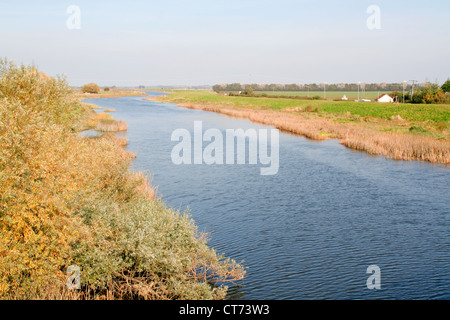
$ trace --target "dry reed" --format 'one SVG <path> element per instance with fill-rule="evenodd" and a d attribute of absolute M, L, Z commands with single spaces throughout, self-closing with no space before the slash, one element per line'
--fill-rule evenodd
<path fill-rule="evenodd" d="M 113 120 L 99 120 L 97 123 L 96 130 L 103 132 L 120 132 L 127 131 L 127 126 L 126 122 Z"/>
<path fill-rule="evenodd" d="M 360 151 L 364 151 L 374 155 L 381 155 L 398 160 L 417 160 L 443 164 L 447 165 L 450 164 L 450 143 L 446 140 L 440 140 L 429 136 L 406 134 L 398 132 L 382 132 L 360 125 L 352 123 L 338 123 L 330 119 L 313 117 L 307 115 L 267 110 L 261 110 L 228 108 L 215 105 L 184 103 L 178 105 L 181 107 L 196 109 L 221 113 L 232 117 L 248 119 L 255 123 L 266 124 L 276 127 L 280 130 L 303 136 L 316 140 L 323 140 L 332 138 L 341 140 L 341 144 L 352 149 Z"/>

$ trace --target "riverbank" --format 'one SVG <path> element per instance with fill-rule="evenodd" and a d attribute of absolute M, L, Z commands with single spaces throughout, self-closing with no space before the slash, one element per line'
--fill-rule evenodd
<path fill-rule="evenodd" d="M 111 89 L 108 91 L 101 90 L 99 93 L 84 93 L 79 89 L 73 89 L 74 93 L 75 96 L 79 99 L 86 99 L 109 98 L 115 98 L 129 96 L 143 96 L 148 95 L 144 92 L 139 90 L 131 89 Z"/>
<path fill-rule="evenodd" d="M 242 97 L 231 97 L 216 94 L 210 91 L 173 91 L 170 96 L 147 97 L 143 99 L 176 103 L 181 107 L 222 113 L 228 116 L 248 119 L 256 123 L 267 124 L 287 132 L 304 136 L 313 140 L 339 139 L 340 143 L 354 150 L 362 151 L 375 155 L 379 155 L 398 160 L 416 160 L 449 165 L 450 161 L 450 105 L 398 105 L 390 104 L 303 100 Z"/>
<path fill-rule="evenodd" d="M 101 112 L 97 113 L 93 110 L 99 109 L 103 109 L 95 105 L 83 102 L 84 99 L 118 98 L 120 97 L 137 96 L 144 96 L 148 94 L 140 90 L 126 89 L 112 89 L 108 91 L 102 91 L 97 94 L 88 94 L 84 93 L 79 89 L 75 89 L 73 93 L 74 98 L 79 101 L 84 110 L 84 119 L 78 123 L 78 131 L 91 130 L 96 130 L 100 132 L 119 132 L 127 130 L 127 125 L 124 121 L 116 120 L 110 113 L 116 110 L 106 108 Z M 120 138 L 123 140 L 126 138 Z"/>
<path fill-rule="evenodd" d="M 130 169 L 134 156 L 115 141 L 110 133 L 94 138 L 78 136 L 80 123 L 89 116 L 65 81 L 42 76 L 32 67 L 20 66 L 0 60 L 0 99 L 0 299 L 223 299 L 227 291 L 226 282 L 242 279 L 244 272 L 242 266 L 217 254 L 207 243 L 206 236 L 198 232 L 196 225 L 188 213 L 181 213 L 168 207 L 155 195 L 144 174 Z M 79 290 L 71 290 L 72 285 Z M 70 276 L 70 270 L 76 272 Z"/>

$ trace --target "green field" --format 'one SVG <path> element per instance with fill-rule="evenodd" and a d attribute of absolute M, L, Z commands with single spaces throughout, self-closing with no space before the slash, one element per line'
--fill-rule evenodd
<path fill-rule="evenodd" d="M 182 102 L 199 103 L 214 103 L 246 108 L 279 110 L 295 108 L 310 109 L 324 113 L 329 113 L 337 115 L 343 115 L 347 114 L 385 119 L 389 119 L 398 115 L 405 120 L 422 122 L 425 121 L 442 122 L 447 123 L 450 119 L 450 105 L 446 104 L 400 104 L 369 102 L 341 101 L 323 100 L 309 100 L 278 98 L 260 97 L 225 96 L 205 90 L 173 90 L 171 95 L 161 98 L 167 102 L 184 103 Z"/>
<path fill-rule="evenodd" d="M 341 99 L 345 95 L 350 100 L 356 100 L 358 97 L 358 91 L 326 91 L 324 96 L 324 91 L 263 91 L 255 91 L 256 94 L 263 94 L 279 96 L 291 96 L 312 97 L 317 96 L 321 98 L 329 99 L 333 100 L 334 99 Z M 362 90 L 359 94 L 359 99 L 367 99 L 374 100 L 380 95 L 385 93 L 389 94 L 391 92 L 377 91 L 369 91 L 363 92 Z"/>

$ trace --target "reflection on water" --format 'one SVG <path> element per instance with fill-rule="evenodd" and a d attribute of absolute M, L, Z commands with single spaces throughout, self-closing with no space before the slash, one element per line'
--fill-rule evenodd
<path fill-rule="evenodd" d="M 276 176 L 263 176 L 259 175 L 259 165 L 174 165 L 171 161 L 171 150 L 176 143 L 170 141 L 171 133 L 178 128 L 192 130 L 194 121 L 202 119 L 204 128 L 232 129 L 263 128 L 246 120 L 229 118 L 219 114 L 176 107 L 176 105 L 145 101 L 138 97 L 123 98 L 90 100 L 86 102 L 116 109 L 115 118 L 128 122 L 128 149 L 137 154 L 133 167 L 139 170 L 151 170 L 153 182 L 168 205 L 181 210 L 189 208 L 200 230 L 210 233 L 210 244 L 220 253 L 244 263 L 248 267 L 246 279 L 229 291 L 233 299 L 450 299 L 450 231 L 449 192 L 450 170 L 442 166 L 425 163 L 388 160 L 347 149 L 334 140 L 318 142 L 287 134 L 280 134 L 280 169 Z M 381 290 L 368 290 L 366 269 L 371 263 L 381 267 Z"/>

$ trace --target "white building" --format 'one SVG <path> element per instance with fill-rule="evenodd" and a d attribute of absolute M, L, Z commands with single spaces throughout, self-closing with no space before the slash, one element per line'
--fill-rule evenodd
<path fill-rule="evenodd" d="M 393 103 L 394 101 L 394 99 L 390 96 L 388 94 L 384 94 L 380 96 L 376 99 L 377 102 L 388 103 Z"/>

